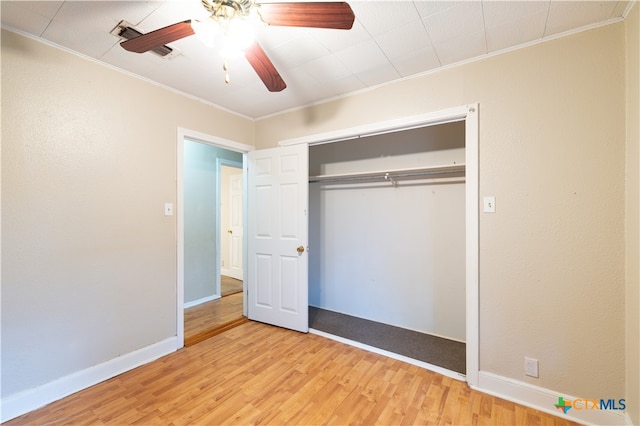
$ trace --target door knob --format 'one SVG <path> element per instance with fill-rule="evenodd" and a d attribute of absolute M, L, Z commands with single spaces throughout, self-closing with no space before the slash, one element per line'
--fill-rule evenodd
<path fill-rule="evenodd" d="M 232 234 L 232 230 L 228 230 L 228 232 L 227 230 L 228 234 Z"/>
<path fill-rule="evenodd" d="M 297 252 L 301 254 L 302 253 L 306 250 L 305 249 L 303 246 L 299 246 L 298 248 L 297 246 Z"/>

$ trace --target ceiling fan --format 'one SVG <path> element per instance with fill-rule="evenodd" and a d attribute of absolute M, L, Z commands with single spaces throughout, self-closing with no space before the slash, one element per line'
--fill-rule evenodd
<path fill-rule="evenodd" d="M 216 25 L 226 33 L 230 32 L 235 22 L 255 18 L 267 25 L 276 26 L 306 27 L 347 30 L 352 28 L 355 17 L 351 7 L 345 2 L 324 2 L 258 3 L 253 0 L 201 0 L 208 16 L 204 21 L 190 20 L 176 23 L 122 42 L 121 46 L 130 52 L 142 53 L 159 48 L 168 43 L 199 33 L 203 25 L 211 24 Z M 241 47 L 245 57 L 270 92 L 279 92 L 286 88 L 286 84 L 260 45 L 251 39 L 248 45 Z M 226 72 L 226 60 L 224 67 Z"/>

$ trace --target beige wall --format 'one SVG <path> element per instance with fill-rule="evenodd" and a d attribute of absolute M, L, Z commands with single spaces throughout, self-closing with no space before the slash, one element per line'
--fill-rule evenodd
<path fill-rule="evenodd" d="M 259 120 L 256 124 L 257 148 L 276 146 L 276 141 L 479 102 L 480 195 L 496 195 L 497 213 L 480 217 L 480 369 L 565 394 L 589 398 L 625 398 L 624 271 L 625 62 L 624 25 L 620 23 L 383 87 L 321 105 Z M 540 379 L 524 377 L 524 356 L 540 360 Z"/>
<path fill-rule="evenodd" d="M 627 123 L 626 168 L 626 295 L 626 375 L 627 379 L 626 392 L 629 414 L 634 424 L 640 424 L 640 274 L 639 269 L 640 259 L 640 143 L 640 5 L 637 1 L 625 23 L 627 47 L 626 53 L 627 63 Z"/>
<path fill-rule="evenodd" d="M 252 145 L 254 123 L 78 57 L 9 32 L 2 31 L 2 394 L 3 398 L 125 354 L 176 335 L 176 216 L 163 216 L 164 202 L 176 202 L 176 139 L 178 126 Z"/>

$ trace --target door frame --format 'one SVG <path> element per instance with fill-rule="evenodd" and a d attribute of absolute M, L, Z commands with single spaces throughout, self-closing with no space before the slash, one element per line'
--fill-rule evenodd
<path fill-rule="evenodd" d="M 177 246 L 176 255 L 177 266 L 176 275 L 176 349 L 184 348 L 184 216 L 183 212 L 184 208 L 184 143 L 186 139 L 210 145 L 243 154 L 243 225 L 246 230 L 247 210 L 247 163 L 246 154 L 256 149 L 252 146 L 189 129 L 178 127 L 177 132 L 176 154 L 177 158 L 176 183 L 176 242 Z M 246 293 L 246 286 L 244 286 L 243 303 L 243 315 L 247 316 Z M 246 248 L 243 248 L 243 264 L 246 265 Z M 242 244 L 246 247 L 246 233 Z M 219 259 L 218 255 L 218 268 L 219 266 Z"/>
<path fill-rule="evenodd" d="M 216 162 L 217 189 L 216 192 L 216 215 L 217 219 L 216 228 L 216 235 L 221 236 L 222 229 L 221 226 L 221 219 L 222 213 L 221 206 L 222 180 L 221 182 L 222 170 L 222 166 L 237 168 L 243 170 L 244 166 L 244 157 L 242 163 L 237 161 L 220 158 L 218 158 Z M 221 260 L 221 238 L 217 238 L 216 245 L 216 260 L 220 273 L 217 278 L 216 287 L 218 295 L 222 296 L 221 291 L 221 282 L 220 277 L 222 269 Z M 245 209 L 244 202 L 244 180 L 243 183 L 243 214 Z M 243 270 L 246 265 L 243 264 Z M 244 233 L 243 235 L 243 241 L 244 239 Z"/>
<path fill-rule="evenodd" d="M 465 275 L 466 307 L 465 311 L 466 331 L 466 372 L 465 379 L 470 386 L 477 387 L 479 378 L 479 159 L 478 155 L 479 135 L 478 102 L 461 106 L 423 114 L 369 124 L 280 141 L 278 146 L 286 146 L 300 144 L 315 145 L 340 142 L 359 138 L 459 121 L 465 121 L 465 224 L 466 228 L 465 245 L 466 271 Z"/>

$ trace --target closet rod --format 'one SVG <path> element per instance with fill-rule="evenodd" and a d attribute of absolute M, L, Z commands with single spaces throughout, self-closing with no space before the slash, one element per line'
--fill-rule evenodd
<path fill-rule="evenodd" d="M 437 176 L 447 177 L 452 174 L 460 174 L 465 172 L 465 165 L 457 165 L 431 167 L 415 169 L 407 169 L 390 171 L 374 172 L 369 172 L 342 174 L 327 175 L 309 176 L 309 183 L 321 182 L 325 183 L 334 182 L 357 181 L 369 181 L 377 179 L 383 179 L 395 183 L 395 179 L 401 178 L 424 177 L 436 178 Z"/>

